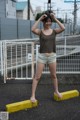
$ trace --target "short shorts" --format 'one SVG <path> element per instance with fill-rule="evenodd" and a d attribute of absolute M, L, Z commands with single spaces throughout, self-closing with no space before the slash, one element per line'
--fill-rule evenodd
<path fill-rule="evenodd" d="M 39 53 L 38 56 L 38 62 L 46 64 L 47 62 L 48 64 L 56 62 L 56 53 L 51 52 L 53 53 Z"/>

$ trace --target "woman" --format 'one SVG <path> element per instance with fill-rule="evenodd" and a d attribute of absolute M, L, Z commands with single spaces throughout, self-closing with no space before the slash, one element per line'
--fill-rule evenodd
<path fill-rule="evenodd" d="M 40 40 L 40 48 L 38 57 L 37 66 L 36 74 L 34 76 L 32 86 L 32 94 L 30 99 L 32 102 L 36 102 L 36 98 L 35 95 L 36 89 L 42 73 L 43 69 L 45 64 L 48 63 L 51 76 L 51 77 L 53 81 L 54 90 L 54 94 L 57 94 L 60 99 L 62 96 L 58 89 L 58 82 L 56 74 L 56 49 L 55 40 L 56 34 L 58 34 L 65 30 L 65 28 L 63 24 L 57 19 L 51 11 L 46 11 L 48 12 L 44 12 L 46 13 L 44 14 L 36 21 L 32 27 L 32 32 L 37 35 L 39 36 Z M 51 29 L 52 21 L 54 20 L 59 26 L 59 28 L 53 29 Z M 40 22 L 41 20 L 43 23 L 43 29 L 38 29 L 38 25 Z"/>

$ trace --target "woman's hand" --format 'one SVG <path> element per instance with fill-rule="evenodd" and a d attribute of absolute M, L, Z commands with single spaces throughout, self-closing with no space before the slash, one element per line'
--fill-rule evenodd
<path fill-rule="evenodd" d="M 53 20 L 58 24 L 60 28 L 56 28 L 56 30 L 55 28 L 56 34 L 58 34 L 65 30 L 65 28 L 63 24 L 56 18 L 54 13 L 52 13 L 50 14 Z"/>
<path fill-rule="evenodd" d="M 47 16 L 48 15 L 44 14 L 40 17 L 40 21 L 43 21 Z"/>
<path fill-rule="evenodd" d="M 56 20 L 55 13 L 50 13 L 51 18 L 54 20 Z"/>

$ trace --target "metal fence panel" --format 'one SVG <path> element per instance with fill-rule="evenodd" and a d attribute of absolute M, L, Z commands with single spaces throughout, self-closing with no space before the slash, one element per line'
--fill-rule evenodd
<path fill-rule="evenodd" d="M 20 39 L 24 38 L 22 39 L 27 38 L 37 38 L 38 36 L 33 34 L 31 31 L 32 25 L 33 25 L 35 21 L 30 20 L 32 21 L 26 20 L 16 19 L 0 18 L 0 39 L 3 40 L 9 39 L 7 40 L 11 39 L 9 40 L 16 39 Z M 65 31 L 58 35 L 61 36 L 68 35 L 72 35 L 73 33 L 73 23 L 69 22 L 71 23 L 67 23 L 63 24 L 65 25 Z M 56 23 L 53 23 L 51 27 L 54 29 L 54 28 L 59 27 Z M 43 27 L 43 23 L 41 22 L 38 26 L 38 28 L 42 29 Z M 78 33 L 76 34 L 80 33 L 80 27 L 78 24 L 77 28 L 78 28 L 76 32 Z"/>
<path fill-rule="evenodd" d="M 56 45 L 57 62 L 57 73 L 64 74 L 80 74 L 80 42 L 79 38 L 80 40 L 80 35 L 76 36 L 72 36 L 68 37 L 67 36 L 59 38 L 57 38 Z M 44 73 L 46 74 L 49 73 L 49 69 L 47 64 L 46 64 L 44 69 L 43 72 Z M 37 62 L 39 47 L 39 45 L 37 45 L 36 48 L 36 60 Z"/>
<path fill-rule="evenodd" d="M 18 20 L 18 32 L 17 30 L 18 34 L 18 38 L 20 39 L 25 38 L 30 38 L 31 36 L 31 31 L 30 22 L 31 21 L 27 20 L 22 21 L 24 20 Z"/>
<path fill-rule="evenodd" d="M 32 31 L 31 34 L 31 38 L 35 38 L 35 35 Z M 30 27 L 31 25 L 31 29 L 32 27 L 35 22 L 31 20 L 30 24 L 31 23 Z"/>
<path fill-rule="evenodd" d="M 0 41 L 0 74 L 3 75 L 3 68 L 4 70 L 3 66 L 4 68 L 3 56 L 3 43 L 4 42 Z"/>
<path fill-rule="evenodd" d="M 18 41 L 19 42 L 15 41 L 14 42 L 6 41 L 5 41 L 4 44 L 3 48 L 4 50 L 4 54 L 3 52 L 4 56 L 4 82 L 6 82 L 6 79 L 32 79 L 34 72 L 34 61 L 35 63 L 34 56 L 34 43 L 32 42 Z"/>
<path fill-rule="evenodd" d="M 0 19 L 0 41 L 1 39 L 1 17 Z"/>
<path fill-rule="evenodd" d="M 39 39 L 18 39 L 16 40 L 8 40 L 0 41 L 0 70 L 2 75 L 4 75 L 4 82 L 6 82 L 6 79 L 32 79 L 34 74 L 34 71 L 36 68 L 35 64 L 37 60 L 38 54 L 39 45 L 34 44 L 34 42 L 28 42 L 30 41 L 34 41 Z M 57 37 L 56 44 L 57 62 L 57 73 L 64 74 L 64 73 L 71 74 L 80 74 L 80 39 L 80 35 L 74 36 L 66 37 L 68 36 L 62 37 Z M 49 73 L 49 70 L 47 64 L 44 69 L 43 73 Z"/>
<path fill-rule="evenodd" d="M 80 46 L 66 46 L 66 48 L 62 45 L 58 45 L 60 46 L 56 46 L 57 61 L 57 73 L 62 74 L 80 74 Z M 49 71 L 48 65 L 46 64 L 44 69 L 43 72 L 45 74 L 51 73 Z M 36 52 L 37 52 L 36 56 L 36 60 L 37 62 L 38 55 L 39 45 L 37 45 Z M 77 48 L 77 52 L 76 50 Z"/>
<path fill-rule="evenodd" d="M 1 40 L 7 39 L 5 40 L 9 39 L 7 40 L 12 39 L 17 39 L 17 20 L 15 19 L 9 19 L 1 18 Z"/>

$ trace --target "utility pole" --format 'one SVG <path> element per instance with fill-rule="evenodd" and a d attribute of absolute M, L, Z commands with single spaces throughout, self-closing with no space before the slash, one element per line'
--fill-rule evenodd
<path fill-rule="evenodd" d="M 50 10 L 51 10 L 51 0 L 48 0 L 47 9 Z"/>
<path fill-rule="evenodd" d="M 30 19 L 30 0 L 26 1 L 28 2 L 28 17 L 27 17 L 29 21 Z"/>
<path fill-rule="evenodd" d="M 73 34 L 77 33 L 76 32 L 77 19 L 77 4 L 76 0 L 74 0 L 74 14 L 73 12 L 74 16 L 74 20 L 73 29 Z"/>

